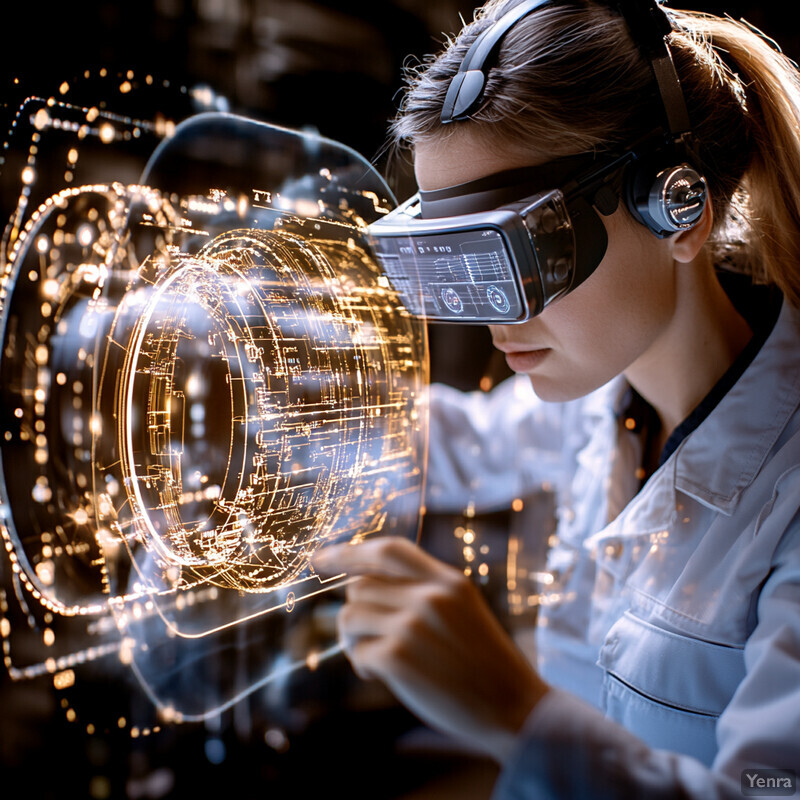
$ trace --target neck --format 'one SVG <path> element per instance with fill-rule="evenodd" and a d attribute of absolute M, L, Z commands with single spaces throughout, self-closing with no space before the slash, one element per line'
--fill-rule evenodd
<path fill-rule="evenodd" d="M 671 323 L 652 344 L 625 372 L 628 381 L 655 410 L 662 422 L 658 445 L 663 446 L 671 433 L 703 399 L 728 369 L 753 335 L 751 329 L 734 307 L 717 280 L 710 257 L 704 253 L 690 263 L 677 265 L 676 273 L 678 302 Z"/>

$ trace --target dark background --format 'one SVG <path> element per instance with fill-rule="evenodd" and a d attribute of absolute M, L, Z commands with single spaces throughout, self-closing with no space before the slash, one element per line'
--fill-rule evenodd
<path fill-rule="evenodd" d="M 178 86 L 208 85 L 232 111 L 289 127 L 312 129 L 352 147 L 383 170 L 385 125 L 395 110 L 404 62 L 438 50 L 441 42 L 474 12 L 472 4 L 457 0 L 154 0 L 44 4 L 14 1 L 3 9 L 0 55 L 0 105 L 3 135 L 23 94 L 54 95 L 63 80 L 104 67 L 112 74 L 149 72 Z M 19 777 L 19 789 L 32 798 L 63 797 L 119 798 L 249 797 L 304 798 L 332 792 L 355 798 L 487 798 L 494 775 L 492 766 L 433 737 L 378 686 L 359 683 L 341 657 L 284 686 L 280 695 L 257 695 L 209 723 L 163 727 L 159 733 L 136 738 L 109 725 L 89 736 L 83 719 L 69 721 L 64 714 L 62 698 L 48 679 L 14 684 L 0 673 L 0 766 L 6 793 Z M 493 356 L 486 329 L 439 326 L 430 330 L 431 377 L 464 389 L 486 388 L 507 374 Z M 800 51 L 788 3 L 684 3 L 691 8 L 742 17 L 779 41 L 790 57 Z M 88 670 L 80 681 L 82 696 L 69 701 L 89 718 L 111 708 L 133 715 L 148 702 L 132 687 Z M 439 531 L 451 530 L 459 519 L 427 519 L 424 535 L 443 558 L 456 557 Z M 402 169 L 390 176 L 393 191 L 401 198 L 412 190 L 409 171 Z M 501 536 L 511 522 L 508 514 L 474 522 Z"/>

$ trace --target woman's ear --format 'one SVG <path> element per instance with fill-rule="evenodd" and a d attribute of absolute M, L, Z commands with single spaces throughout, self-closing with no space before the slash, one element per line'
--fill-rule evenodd
<path fill-rule="evenodd" d="M 711 199 L 707 198 L 702 214 L 696 225 L 689 229 L 675 234 L 670 239 L 673 258 L 676 262 L 685 263 L 693 261 L 697 256 L 709 237 L 713 226 L 713 213 Z"/>

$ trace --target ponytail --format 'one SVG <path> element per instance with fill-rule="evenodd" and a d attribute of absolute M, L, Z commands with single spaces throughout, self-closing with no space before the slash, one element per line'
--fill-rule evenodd
<path fill-rule="evenodd" d="M 739 148 L 748 159 L 740 183 L 727 192 L 730 212 L 728 221 L 740 216 L 745 225 L 751 268 L 757 277 L 780 288 L 790 303 L 800 308 L 800 77 L 794 64 L 759 33 L 742 22 L 691 12 L 673 12 L 680 31 L 674 38 L 683 38 L 689 53 L 694 52 L 695 70 L 704 53 L 715 56 L 720 67 L 720 78 L 729 85 L 737 99 L 744 128 L 739 135 L 739 142 L 729 142 L 730 151 L 716 156 L 722 169 Z M 726 119 L 704 119 L 695 108 L 696 133 L 709 152 L 721 147 L 703 128 L 727 123 Z M 700 105 L 714 118 L 716 111 L 707 105 L 714 100 L 710 97 Z M 689 73 L 683 72 L 681 81 L 692 82 Z"/>

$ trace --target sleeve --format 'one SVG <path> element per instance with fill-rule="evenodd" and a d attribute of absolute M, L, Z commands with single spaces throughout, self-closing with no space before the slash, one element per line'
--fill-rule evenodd
<path fill-rule="evenodd" d="M 800 766 L 800 561 L 800 521 L 795 518 L 792 533 L 757 599 L 757 625 L 745 646 L 746 675 L 717 724 L 718 754 L 711 768 L 688 755 L 655 750 L 592 707 L 562 690 L 552 689 L 529 716 L 518 739 L 516 751 L 505 766 L 496 785 L 493 800 L 548 800 L 552 798 L 589 797 L 595 800 L 681 798 L 696 800 L 736 798 L 765 793 L 745 791 L 758 771 L 769 770 L 769 779 L 795 782 Z M 795 790 L 772 793 L 792 796 Z"/>
<path fill-rule="evenodd" d="M 433 512 L 462 512 L 470 503 L 479 513 L 508 507 L 513 499 L 542 488 L 555 488 L 562 477 L 562 404 L 542 402 L 534 393 L 528 377 L 511 376 L 489 392 L 463 392 L 442 384 L 431 385 L 429 397 L 429 442 L 426 493 L 426 507 Z"/>

